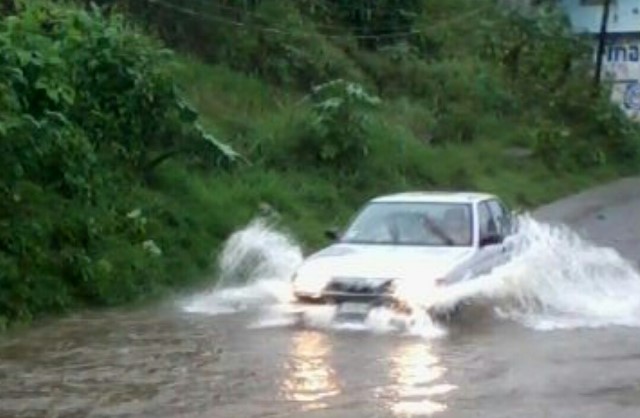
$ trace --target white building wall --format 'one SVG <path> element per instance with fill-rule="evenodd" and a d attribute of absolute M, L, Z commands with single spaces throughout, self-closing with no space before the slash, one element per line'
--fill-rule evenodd
<path fill-rule="evenodd" d="M 620 105 L 625 112 L 631 117 L 640 120 L 640 0 L 612 0 L 611 3 L 607 28 L 608 35 L 603 56 L 603 75 L 614 82 L 612 100 Z M 561 0 L 561 4 L 569 18 L 575 31 L 579 33 L 589 34 L 593 39 L 595 63 L 597 51 L 598 35 L 600 31 L 603 9 L 603 0 Z"/>

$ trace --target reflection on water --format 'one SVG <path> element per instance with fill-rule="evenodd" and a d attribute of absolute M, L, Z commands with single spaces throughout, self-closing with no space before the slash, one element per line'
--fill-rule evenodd
<path fill-rule="evenodd" d="M 448 406 L 442 401 L 432 399 L 456 389 L 455 386 L 440 382 L 446 371 L 444 367 L 439 364 L 439 359 L 432 353 L 428 344 L 422 343 L 406 343 L 399 346 L 391 355 L 390 378 L 394 383 L 379 394 L 393 413 L 398 417 L 415 416 L 426 416 L 445 411 Z"/>
<path fill-rule="evenodd" d="M 327 335 L 317 332 L 308 331 L 296 334 L 293 338 L 289 358 L 286 367 L 286 374 L 280 389 L 283 397 L 287 400 L 301 403 L 303 411 L 327 408 L 326 399 L 338 395 L 340 391 L 335 372 L 327 362 L 331 349 Z"/>

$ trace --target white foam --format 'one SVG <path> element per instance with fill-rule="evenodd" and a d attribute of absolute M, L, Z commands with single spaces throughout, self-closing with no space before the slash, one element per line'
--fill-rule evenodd
<path fill-rule="evenodd" d="M 568 228 L 542 224 L 526 216 L 520 219 L 520 233 L 509 240 L 515 247 L 515 254 L 511 262 L 494 270 L 491 274 L 451 286 L 433 295 L 430 303 L 437 309 L 450 308 L 461 302 L 491 304 L 497 317 L 517 321 L 525 326 L 540 330 L 609 326 L 613 325 L 640 326 L 640 277 L 633 266 L 612 249 L 598 247 L 586 242 Z M 211 292 L 193 297 L 184 307 L 186 311 L 217 315 L 250 310 L 256 312 L 257 318 L 251 327 L 290 326 L 302 317 L 306 326 L 317 328 L 357 329 L 378 332 L 388 332 L 397 328 L 389 326 L 394 313 L 384 309 L 374 311 L 363 325 L 332 323 L 333 311 L 331 307 L 310 307 L 303 312 L 292 304 L 291 276 L 302 261 L 302 251 L 292 238 L 264 220 L 257 220 L 230 237 L 219 260 L 220 282 Z M 427 314 L 421 314 L 414 317 L 406 332 L 430 338 L 446 335 L 446 329 L 434 323 Z"/>
<path fill-rule="evenodd" d="M 265 219 L 260 218 L 250 223 L 247 227 L 235 233 L 227 240 L 218 261 L 218 281 L 216 286 L 209 292 L 194 297 L 185 304 L 184 309 L 189 312 L 211 314 L 211 315 L 232 313 L 290 302 L 292 297 L 290 279 L 293 273 L 303 259 L 301 249 L 290 236 L 275 229 L 275 227 Z"/>
<path fill-rule="evenodd" d="M 493 303 L 498 316 L 515 320 L 527 326 L 543 330 L 617 325 L 640 326 L 640 276 L 633 266 L 612 249 L 595 246 L 582 239 L 567 227 L 543 224 L 525 216 L 520 220 L 521 232 L 512 239 L 517 251 L 511 262 L 495 270 L 489 275 L 453 286 L 440 294 L 434 303 L 443 306 L 450 306 L 461 301 L 488 300 Z"/>

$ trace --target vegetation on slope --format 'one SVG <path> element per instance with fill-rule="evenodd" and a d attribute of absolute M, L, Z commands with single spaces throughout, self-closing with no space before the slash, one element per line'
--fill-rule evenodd
<path fill-rule="evenodd" d="M 175 154 L 181 154 L 184 166 L 202 172 L 233 163 L 239 156 L 204 131 L 196 122 L 196 113 L 179 96 L 172 78 L 171 60 L 158 44 L 128 29 L 121 18 L 108 18 L 75 9 L 48 5 L 28 7 L 18 17 L 5 17 L 0 27 L 0 170 L 2 178 L 0 208 L 0 325 L 7 320 L 25 320 L 42 313 L 61 311 L 78 304 L 101 305 L 125 302 L 137 296 L 155 292 L 156 285 L 177 284 L 186 264 L 197 261 L 180 248 L 169 228 L 178 231 L 187 216 L 177 207 L 163 203 L 167 197 L 154 191 L 153 182 L 162 161 Z M 200 260 L 200 266 L 205 267 L 209 260 Z"/>
<path fill-rule="evenodd" d="M 373 195 L 411 189 L 481 189 L 501 194 L 514 205 L 532 206 L 636 168 L 640 141 L 637 128 L 608 102 L 608 91 L 593 90 L 589 72 L 590 49 L 571 34 L 563 17 L 546 6 L 523 15 L 492 0 L 386 0 L 377 2 L 336 0 L 125 0 L 104 2 L 103 10 L 46 2 L 28 2 L 0 9 L 0 93 L 1 200 L 0 207 L 0 325 L 85 306 L 108 306 L 153 297 L 168 289 L 182 288 L 204 278 L 217 249 L 230 232 L 255 216 L 264 201 L 281 214 L 281 221 L 308 249 L 320 244 L 325 226 L 344 222 L 358 204 Z M 181 53 L 176 57 L 142 31 L 155 35 Z M 514 147 L 532 150 L 529 157 L 514 157 Z"/>

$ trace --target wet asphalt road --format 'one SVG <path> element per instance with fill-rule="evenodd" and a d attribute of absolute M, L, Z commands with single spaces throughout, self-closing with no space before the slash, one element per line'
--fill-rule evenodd
<path fill-rule="evenodd" d="M 601 246 L 613 247 L 622 255 L 636 264 L 640 266 L 640 178 L 627 178 L 562 200 L 541 208 L 533 214 L 541 221 L 553 223 L 561 222 L 569 225 L 584 237 Z"/>
<path fill-rule="evenodd" d="M 450 325 L 449 336 L 438 339 L 372 333 L 290 328 L 246 329 L 253 317 L 248 313 L 213 317 L 187 314 L 169 305 L 140 311 L 81 314 L 0 339 L 0 417 L 338 417 L 406 417 L 410 416 L 461 417 L 640 417 L 640 329 L 618 327 L 542 332 L 530 330 L 516 323 L 501 321 L 484 313 L 470 312 Z M 592 241 L 613 246 L 635 262 L 640 261 L 640 179 L 623 181 L 546 207 L 535 213 L 539 219 L 568 222 Z"/>

